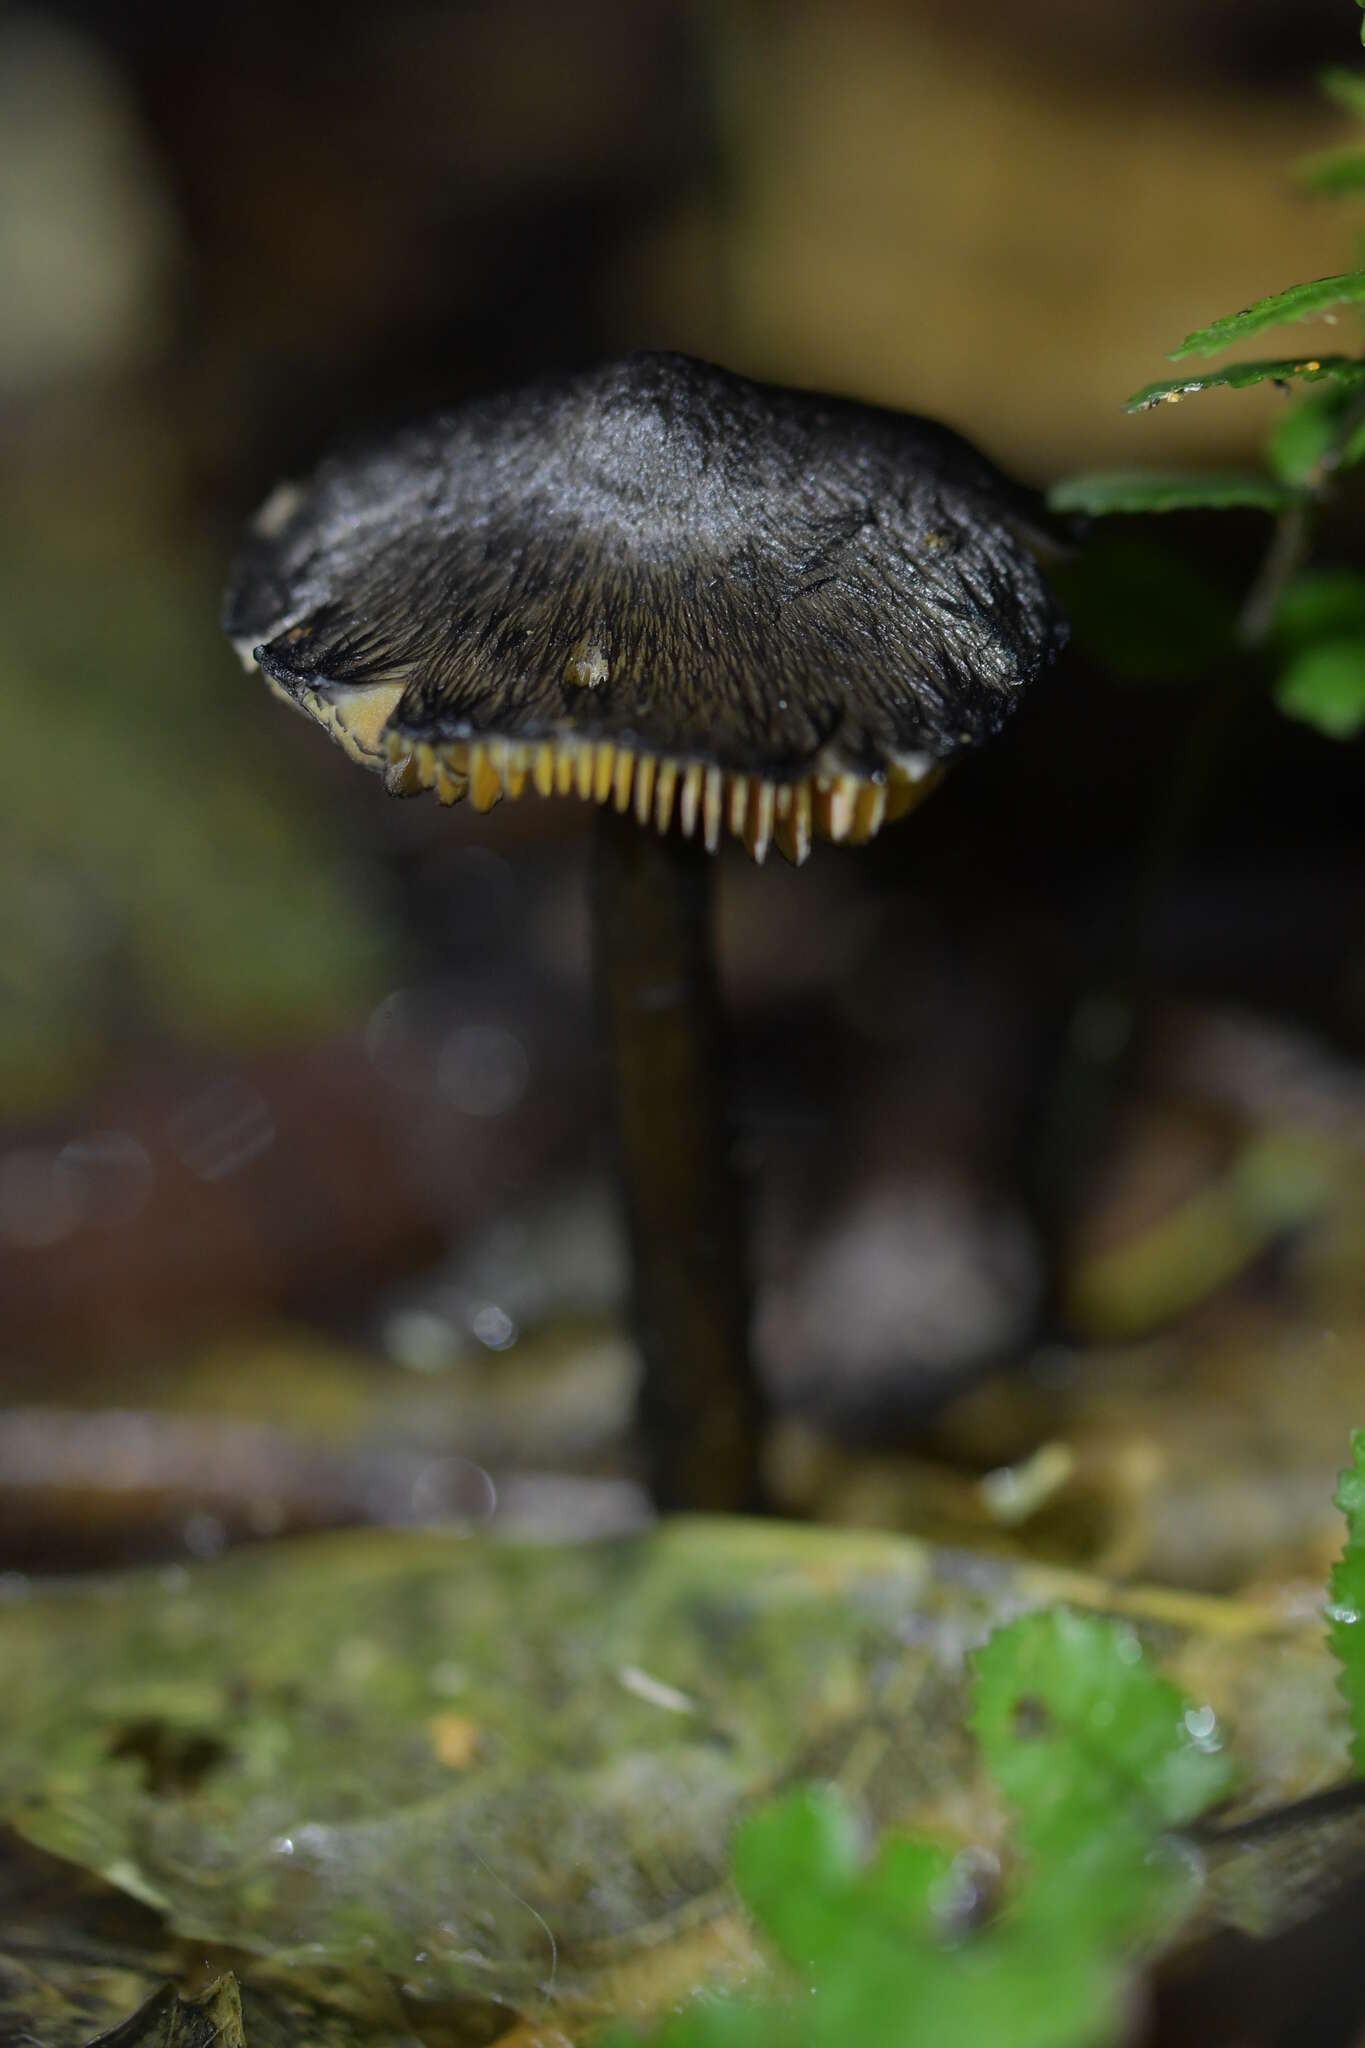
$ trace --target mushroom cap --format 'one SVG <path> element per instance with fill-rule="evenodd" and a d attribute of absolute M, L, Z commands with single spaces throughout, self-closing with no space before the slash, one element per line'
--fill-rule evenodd
<path fill-rule="evenodd" d="M 761 858 L 771 835 L 800 860 L 813 830 L 863 839 L 927 788 L 950 757 L 990 737 L 1065 641 L 1065 624 L 1018 532 L 1043 526 L 1042 505 L 950 430 L 925 420 L 832 397 L 766 386 L 678 354 L 642 354 L 467 404 L 364 452 L 327 461 L 305 487 L 282 486 L 258 513 L 231 576 L 223 624 L 245 658 L 400 792 L 433 785 L 446 801 L 469 793 L 480 808 L 527 785 L 608 800 L 667 827 L 678 791 L 680 823 L 715 846 L 726 824 Z"/>

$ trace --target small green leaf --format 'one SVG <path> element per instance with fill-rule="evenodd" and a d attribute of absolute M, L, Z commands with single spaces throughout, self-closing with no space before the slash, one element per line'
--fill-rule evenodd
<path fill-rule="evenodd" d="M 1054 485 L 1047 496 L 1051 510 L 1099 516 L 1242 507 L 1278 512 L 1294 503 L 1297 493 L 1267 474 L 1227 472 L 1198 473 L 1108 472 L 1065 479 Z"/>
<path fill-rule="evenodd" d="M 735 1883 L 749 1911 L 793 1964 L 804 1968 L 836 1949 L 848 1915 L 847 1896 L 860 1867 L 859 1829 L 847 1804 L 831 1787 L 803 1787 L 749 1818 L 737 1832 L 732 1852 Z"/>
<path fill-rule="evenodd" d="M 1135 1635 L 1125 1625 L 1057 1607 L 1021 1619 L 996 1633 L 974 1659 L 976 1683 L 972 1725 L 992 1775 L 1016 1812 L 1018 1837 L 1035 1864 L 1033 1897 L 1038 1910 L 1074 1918 L 1090 1927 L 1097 1941 L 1152 1927 L 1183 1902 L 1190 1881 L 1174 1862 L 1155 1860 L 1149 1852 L 1163 1832 L 1188 1823 L 1227 1791 L 1232 1776 L 1211 1709 L 1191 1705 L 1176 1687 L 1146 1667 Z"/>
<path fill-rule="evenodd" d="M 1343 304 L 1354 304 L 1365 300 L 1365 270 L 1356 270 L 1297 285 L 1262 299 L 1233 315 L 1225 316 L 1189 334 L 1171 354 L 1173 361 L 1192 354 L 1209 354 L 1274 325 L 1314 317 Z"/>
<path fill-rule="evenodd" d="M 1330 1644 L 1342 1667 L 1341 1686 L 1349 1708 L 1353 1733 L 1352 1754 L 1357 1770 L 1365 1772 L 1365 1430 L 1356 1430 L 1351 1439 L 1352 1464 L 1341 1473 L 1334 1503 L 1347 1518 L 1346 1548 L 1330 1574 L 1327 1612 Z"/>
<path fill-rule="evenodd" d="M 935 1893 L 948 1882 L 952 1860 L 941 1845 L 911 1835 L 886 1838 L 876 1858 L 861 1877 L 857 1890 L 860 1901 L 870 1910 L 923 1932 L 932 1916 Z"/>
<path fill-rule="evenodd" d="M 1027 1860 L 984 1925 L 959 1926 L 952 1915 L 952 1865 L 932 1842 L 891 1838 L 870 1865 L 858 1864 L 859 1829 L 835 1788 L 800 1790 L 746 1822 L 735 1841 L 735 1874 L 744 1902 L 798 1974 L 779 1999 L 697 2003 L 649 2039 L 656 2048 L 849 2048 L 942 2048 L 945 2043 L 990 2043 L 992 2048 L 1076 2048 L 1120 2037 L 1133 1950 L 1172 1925 L 1176 1908 L 1191 1903 L 1199 1881 L 1193 1865 L 1160 1839 L 1222 1794 L 1230 1780 L 1213 1716 L 1145 1667 L 1135 1634 L 1123 1624 L 1053 1608 L 1028 1615 L 998 1631 L 975 1657 L 973 1725 L 992 1773 L 1014 1806 Z M 639 2039 L 616 2032 L 611 2048 Z"/>
<path fill-rule="evenodd" d="M 1323 640 L 1307 647 L 1289 663 L 1275 687 L 1275 702 L 1285 715 L 1313 726 L 1324 736 L 1335 739 L 1350 739 L 1365 728 L 1365 633 L 1354 637 Z"/>
<path fill-rule="evenodd" d="M 1365 149 L 1352 146 L 1317 153 L 1301 160 L 1294 169 L 1294 182 L 1298 190 L 1312 196 L 1331 197 L 1344 196 L 1365 191 Z"/>
<path fill-rule="evenodd" d="M 869 1921 L 901 1941 L 930 1922 L 933 1890 L 947 1878 L 951 1860 L 938 1845 L 913 1837 L 890 1837 L 872 1862 L 864 1864 L 863 1833 L 845 1799 L 831 1786 L 802 1787 L 747 1820 L 736 1833 L 732 1856 L 735 1885 L 752 1916 L 793 1966 L 817 1971 L 834 1966 Z"/>
<path fill-rule="evenodd" d="M 1320 73 L 1318 80 L 1320 88 L 1327 97 L 1361 119 L 1365 119 L 1365 73 L 1343 67 L 1329 67 Z"/>
<path fill-rule="evenodd" d="M 1272 633 L 1277 643 L 1287 651 L 1297 651 L 1307 643 L 1365 637 L 1365 575 L 1351 569 L 1325 569 L 1308 571 L 1292 579 L 1281 594 L 1272 623 Z"/>
<path fill-rule="evenodd" d="M 1285 383 L 1294 380 L 1313 382 L 1327 380 L 1352 383 L 1365 382 L 1365 360 L 1340 355 L 1319 357 L 1310 355 L 1237 363 L 1215 371 L 1191 375 L 1186 378 L 1153 383 L 1140 390 L 1126 401 L 1125 410 L 1133 413 L 1179 402 L 1183 397 L 1218 387 L 1244 389 L 1267 381 Z"/>

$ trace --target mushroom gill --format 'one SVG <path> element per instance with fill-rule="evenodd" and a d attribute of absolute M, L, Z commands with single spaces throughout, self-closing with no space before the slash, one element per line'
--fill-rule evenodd
<path fill-rule="evenodd" d="M 727 832 L 742 842 L 760 864 L 772 843 L 796 866 L 807 859 L 813 836 L 861 845 L 924 798 L 943 774 L 929 761 L 894 765 L 879 779 L 818 770 L 789 783 L 727 771 L 712 763 L 673 759 L 608 741 L 546 740 L 530 743 L 495 740 L 432 744 L 389 732 L 385 738 L 388 784 L 392 791 L 433 790 L 443 804 L 468 800 L 480 813 L 530 790 L 544 797 L 575 795 L 665 832 L 673 826 L 714 853 Z M 330 728 L 355 757 L 355 741 L 334 710 Z"/>

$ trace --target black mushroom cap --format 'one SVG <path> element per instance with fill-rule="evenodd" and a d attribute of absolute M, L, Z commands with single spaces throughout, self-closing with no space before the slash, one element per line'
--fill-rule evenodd
<path fill-rule="evenodd" d="M 1044 526 L 1041 504 L 951 431 L 925 420 L 826 396 L 765 386 L 678 354 L 643 354 L 464 405 L 364 453 L 327 461 L 305 487 L 281 487 L 257 516 L 232 574 L 223 623 L 242 654 L 400 792 L 433 785 L 448 802 L 469 792 L 479 808 L 524 788 L 574 790 L 667 827 L 673 812 L 713 848 L 727 825 L 761 858 L 771 837 L 801 860 L 812 832 L 863 839 L 917 798 L 952 756 L 991 737 L 1065 641 L 1065 625 L 1019 532 Z"/>

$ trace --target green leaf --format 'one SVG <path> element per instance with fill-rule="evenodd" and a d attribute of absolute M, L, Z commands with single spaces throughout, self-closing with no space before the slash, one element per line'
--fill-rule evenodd
<path fill-rule="evenodd" d="M 1133 414 L 1163 404 L 1178 403 L 1183 397 L 1218 387 L 1242 390 L 1268 381 L 1286 383 L 1292 380 L 1311 382 L 1326 380 L 1355 383 L 1365 382 L 1365 360 L 1340 355 L 1320 357 L 1310 355 L 1236 363 L 1222 369 L 1147 385 L 1127 400 L 1124 409 Z"/>
<path fill-rule="evenodd" d="M 1365 728 L 1365 633 L 1349 637 L 1324 640 L 1306 647 L 1286 668 L 1275 687 L 1275 702 L 1285 715 L 1308 724 L 1328 738 L 1349 740 Z"/>
<path fill-rule="evenodd" d="M 1099 1955 L 1061 1930 L 1042 1941 L 1020 1926 L 952 1951 L 898 1953 L 887 1943 L 875 1960 L 863 1959 L 863 1977 L 844 1970 L 833 1984 L 821 1983 L 783 2003 L 740 2001 L 700 2004 L 648 2037 L 651 2048 L 820 2048 L 946 2048 L 946 2044 L 980 2043 L 992 2048 L 1077 2048 L 1120 2037 L 1123 1973 L 1113 1958 Z M 612 2034 L 598 2048 L 626 2048 L 640 2036 Z"/>
<path fill-rule="evenodd" d="M 793 2048 L 941 2048 L 944 2043 L 988 2041 L 992 2048 L 1075 2048 L 1119 2034 L 1127 1960 L 1135 1944 L 1154 1934 L 1197 1882 L 1189 1866 L 1157 1852 L 1161 1834 L 1198 1814 L 1229 1782 L 1213 1717 L 1145 1668 L 1131 1628 L 1058 1609 L 1024 1617 L 996 1633 L 975 1659 L 973 1724 L 993 1773 L 1014 1805 L 1031 1864 L 999 1912 L 975 1932 L 935 1920 L 934 1900 L 951 1900 L 951 1870 L 930 1843 L 890 1843 L 868 1870 L 858 1871 L 856 1826 L 837 1792 L 825 1788 L 795 1793 L 745 1824 L 735 1843 L 735 1876 L 749 1909 L 810 1986 L 776 2004 L 745 2000 L 696 2008 L 653 2037 L 655 2048 L 743 2048 L 771 2039 Z"/>
<path fill-rule="evenodd" d="M 1100 516 L 1241 507 L 1277 512 L 1294 503 L 1297 493 L 1267 474 L 1211 473 L 1107 472 L 1064 479 L 1054 485 L 1047 496 L 1051 510 Z"/>
<path fill-rule="evenodd" d="M 864 1866 L 862 1832 L 844 1798 L 831 1786 L 802 1787 L 746 1821 L 736 1833 L 732 1856 L 735 1882 L 747 1909 L 791 1964 L 802 1970 L 837 1969 L 848 1947 L 868 1924 L 888 1929 L 899 1943 L 929 1925 L 935 1888 L 947 1881 L 951 1860 L 940 1846 L 914 1837 L 890 1837 L 872 1862 Z"/>
<path fill-rule="evenodd" d="M 1361 119 L 1365 119 L 1365 73 L 1343 67 L 1329 67 L 1319 74 L 1318 83 L 1326 97 Z"/>
<path fill-rule="evenodd" d="M 1178 1689 L 1146 1667 L 1137 1638 L 1127 1626 L 1057 1607 L 1021 1619 L 995 1634 L 974 1659 L 976 1689 L 971 1724 L 992 1774 L 1015 1811 L 1018 1834 L 1051 1903 L 1065 1893 L 1068 1912 L 1113 1937 L 1164 1916 L 1185 1889 L 1179 1868 L 1153 1861 L 1148 1851 L 1162 1832 L 1186 1824 L 1227 1792 L 1232 1776 L 1212 1709 L 1192 1705 Z"/>
<path fill-rule="evenodd" d="M 1365 150 L 1356 145 L 1317 153 L 1301 160 L 1295 167 L 1293 175 L 1297 189 L 1310 196 L 1337 197 L 1365 191 Z"/>
<path fill-rule="evenodd" d="M 847 1897 L 861 1862 L 859 1831 L 849 1807 L 831 1787 L 801 1788 L 748 1820 L 737 1832 L 733 1848 L 733 1868 L 737 1888 L 750 1912 L 792 1964 L 804 1968 L 836 1951 L 848 1917 Z"/>
<path fill-rule="evenodd" d="M 927 1927 L 933 1913 L 936 1897 L 949 1882 L 953 1862 L 941 1845 L 912 1836 L 893 1836 L 883 1841 L 879 1853 L 860 1881 L 859 1895 L 868 1908 L 922 1930 Z"/>
<path fill-rule="evenodd" d="M 1365 300 L 1365 270 L 1356 270 L 1297 285 L 1262 299 L 1232 315 L 1225 316 L 1189 334 L 1171 354 L 1173 361 L 1192 354 L 1210 354 L 1274 325 L 1315 317 L 1341 304 L 1354 304 Z"/>
<path fill-rule="evenodd" d="M 1352 1757 L 1358 1771 L 1365 1771 L 1365 1430 L 1355 1430 L 1351 1440 L 1352 1464 L 1341 1473 L 1334 1502 L 1347 1518 L 1346 1550 L 1330 1572 L 1328 1614 L 1330 1644 L 1341 1665 L 1341 1687 L 1349 1708 L 1353 1733 Z"/>
<path fill-rule="evenodd" d="M 862 1874 L 845 1864 L 854 1824 L 836 1792 L 794 1794 L 750 1824 L 737 1851 L 737 1873 L 748 1900 L 799 1974 L 797 1988 L 776 2000 L 737 1999 L 700 2004 L 649 2038 L 654 2048 L 759 2048 L 795 2048 L 942 2048 L 943 2042 L 989 2042 L 992 2048 L 1065 2048 L 1108 2035 L 1117 2015 L 1123 1978 L 1121 1958 L 1067 1913 L 1017 1916 L 964 1939 L 958 1929 L 945 1942 L 932 1922 L 931 1901 L 947 1874 L 947 1859 L 931 1843 L 891 1843 Z M 803 1882 L 814 1883 L 815 1897 L 793 1897 Z M 608 2036 L 620 2048 L 635 2036 Z"/>
<path fill-rule="evenodd" d="M 1272 623 L 1272 635 L 1285 650 L 1296 650 L 1311 642 L 1365 636 L 1365 575 L 1351 569 L 1324 569 L 1305 572 L 1292 579 L 1281 594 Z"/>

